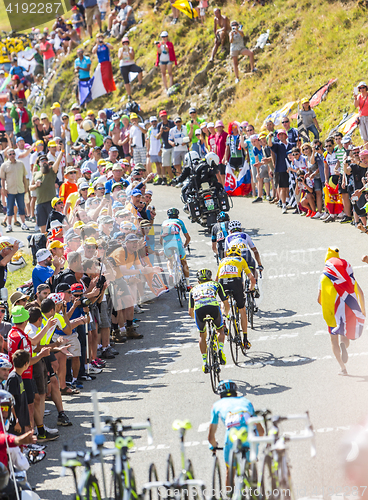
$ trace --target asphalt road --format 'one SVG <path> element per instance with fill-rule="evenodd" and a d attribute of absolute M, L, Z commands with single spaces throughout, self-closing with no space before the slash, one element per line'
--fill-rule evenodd
<path fill-rule="evenodd" d="M 326 248 L 336 244 L 340 249 L 340 255 L 352 264 L 358 281 L 368 297 L 367 277 L 368 267 L 360 261 L 366 250 L 367 238 L 349 225 L 327 224 L 290 214 L 282 215 L 280 210 L 268 203 L 252 204 L 250 199 L 235 199 L 231 217 L 240 219 L 248 230 L 260 252 L 265 270 L 263 275 L 260 311 L 255 319 L 255 329 L 249 333 L 252 348 L 244 364 L 238 368 L 232 364 L 228 343 L 225 347 L 228 363 L 223 369 L 223 377 L 233 379 L 238 383 L 241 393 L 249 398 L 257 409 L 270 408 L 274 414 L 300 413 L 308 409 L 316 432 L 317 457 L 310 459 L 310 442 L 292 442 L 289 447 L 296 498 L 337 495 L 346 486 L 345 493 L 350 491 L 341 471 L 338 450 L 344 429 L 367 416 L 368 338 L 366 333 L 349 348 L 348 377 L 338 376 L 339 367 L 332 355 L 330 343 L 317 298 L 319 277 L 323 267 Z M 155 461 L 160 478 L 164 477 L 166 455 L 173 453 L 178 470 L 179 458 L 179 438 L 171 426 L 174 419 L 189 419 L 193 425 L 186 435 L 186 452 L 193 462 L 196 477 L 210 484 L 212 460 L 206 439 L 211 406 L 218 399 L 211 391 L 209 376 L 202 373 L 201 358 L 197 344 L 198 336 L 193 322 L 179 304 L 174 290 L 145 306 L 140 330 L 145 336 L 143 340 L 130 341 L 118 347 L 120 354 L 93 383 L 86 383 L 81 394 L 72 398 L 64 397 L 65 408 L 73 423 L 73 427 L 61 429 L 61 438 L 47 446 L 47 459 L 31 468 L 28 476 L 41 498 L 53 500 L 72 497 L 73 485 L 70 475 L 60 478 L 60 451 L 65 442 L 71 449 L 80 449 L 89 444 L 92 418 L 90 388 L 99 390 L 101 416 L 123 416 L 126 422 L 138 422 L 150 418 L 153 426 L 154 444 L 148 447 L 145 432 L 134 433 L 136 447 L 130 458 L 139 485 L 146 481 L 149 463 Z M 191 238 L 192 254 L 188 260 L 192 273 L 200 267 L 209 266 L 216 271 L 209 237 L 204 235 L 199 226 L 190 223 L 184 215 Z M 178 188 L 154 187 L 153 201 L 158 209 L 157 223 L 161 222 L 170 206 L 180 206 Z M 52 405 L 46 403 L 53 413 L 44 419 L 47 426 L 55 427 L 57 415 Z M 221 444 L 225 430 L 220 424 L 218 435 Z M 295 431 L 301 428 L 295 423 L 284 428 Z M 225 465 L 221 456 L 222 473 Z"/>

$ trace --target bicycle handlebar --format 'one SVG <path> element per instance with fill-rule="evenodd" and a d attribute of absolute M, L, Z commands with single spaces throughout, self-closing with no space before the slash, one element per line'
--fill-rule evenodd
<path fill-rule="evenodd" d="M 133 423 L 129 425 L 121 425 L 121 428 L 118 429 L 118 425 L 122 423 L 122 416 L 115 419 L 106 419 L 106 424 L 101 431 L 105 433 L 108 432 L 113 431 L 115 435 L 117 428 L 121 433 L 137 430 L 143 430 L 147 429 L 148 436 L 147 440 L 149 445 L 153 444 L 152 428 L 150 419 L 143 423 Z"/>

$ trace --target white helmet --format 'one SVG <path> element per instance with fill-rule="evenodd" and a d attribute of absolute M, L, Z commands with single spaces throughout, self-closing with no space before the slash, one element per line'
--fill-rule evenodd
<path fill-rule="evenodd" d="M 241 231 L 242 227 L 242 226 L 241 222 L 237 220 L 234 220 L 229 222 L 229 227 L 228 225 L 229 232 L 237 231 Z"/>
<path fill-rule="evenodd" d="M 217 167 L 218 166 L 220 162 L 219 156 L 215 153 L 213 152 L 209 152 L 205 157 L 206 163 L 210 166 L 212 166 L 213 161 Z"/>
<path fill-rule="evenodd" d="M 83 129 L 87 132 L 88 132 L 94 128 L 94 125 L 92 121 L 90 120 L 85 120 L 83 123 Z"/>
<path fill-rule="evenodd" d="M 200 158 L 199 154 L 195 151 L 191 151 L 187 153 L 186 152 L 184 159 L 184 166 L 190 166 L 193 161 L 195 160 L 199 160 Z"/>

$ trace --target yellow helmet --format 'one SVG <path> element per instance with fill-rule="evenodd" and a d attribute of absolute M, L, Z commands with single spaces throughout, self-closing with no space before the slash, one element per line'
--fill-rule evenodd
<path fill-rule="evenodd" d="M 241 250 L 239 249 L 239 245 L 232 245 L 226 252 L 226 256 L 234 255 L 239 256 L 241 256 Z"/>

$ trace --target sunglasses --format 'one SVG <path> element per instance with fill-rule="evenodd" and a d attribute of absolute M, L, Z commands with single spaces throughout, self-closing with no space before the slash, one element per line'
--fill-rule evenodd
<path fill-rule="evenodd" d="M 75 121 L 79 122 L 84 121 L 82 119 L 78 119 Z"/>
<path fill-rule="evenodd" d="M 332 148 L 335 146 L 331 145 L 326 145 L 327 148 Z"/>
<path fill-rule="evenodd" d="M 282 121 L 282 124 L 289 123 L 289 121 Z"/>
<path fill-rule="evenodd" d="M 68 120 L 68 119 L 69 118 L 66 117 L 62 118 L 63 121 Z"/>
<path fill-rule="evenodd" d="M 8 406 L 2 405 L 1 406 L 1 411 L 9 411 L 10 406 L 6 405 Z"/>
<path fill-rule="evenodd" d="M 292 156 L 297 156 L 301 153 L 292 153 Z"/>
<path fill-rule="evenodd" d="M 310 151 L 310 148 L 309 148 L 302 149 L 302 152 L 305 152 Z"/>
<path fill-rule="evenodd" d="M 85 248 L 88 249 L 93 249 L 98 248 L 94 245 L 85 245 Z"/>
<path fill-rule="evenodd" d="M 74 292 L 70 292 L 72 293 L 74 297 L 78 298 L 82 297 L 83 294 L 76 293 Z"/>
<path fill-rule="evenodd" d="M 5 314 L 6 310 L 4 309 L 0 309 L 0 313 Z"/>
<path fill-rule="evenodd" d="M 15 156 L 15 153 L 8 153 L 8 156 Z"/>
<path fill-rule="evenodd" d="M 97 188 L 97 190 L 105 190 L 105 188 L 103 187 L 99 187 L 101 188 Z"/>
<path fill-rule="evenodd" d="M 82 192 L 83 191 L 88 191 L 88 188 L 84 188 L 79 190 Z"/>
<path fill-rule="evenodd" d="M 252 129 L 246 129 L 246 131 L 250 132 L 254 130 L 254 128 L 250 128 Z"/>

